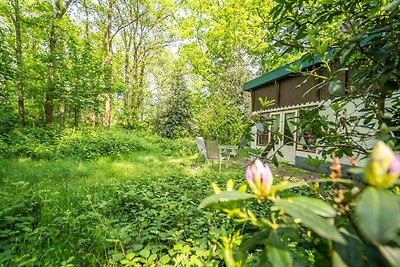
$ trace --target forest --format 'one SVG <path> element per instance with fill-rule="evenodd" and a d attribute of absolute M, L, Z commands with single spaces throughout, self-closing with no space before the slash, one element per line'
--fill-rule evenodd
<path fill-rule="evenodd" d="M 0 34 L 1 54 L 1 118 L 2 132 L 19 127 L 33 127 L 56 126 L 63 128 L 73 128 L 91 126 L 137 128 L 151 129 L 166 137 L 185 136 L 195 133 L 211 133 L 210 128 L 216 127 L 216 131 L 233 123 L 241 123 L 249 114 L 249 98 L 242 90 L 243 83 L 262 71 L 276 67 L 284 60 L 276 54 L 267 60 L 265 55 L 272 54 L 276 49 L 266 43 L 268 22 L 264 20 L 272 5 L 264 1 L 229 1 L 225 2 L 187 1 L 71 1 L 2 1 Z"/>
<path fill-rule="evenodd" d="M 0 0 L 0 266 L 358 266 L 398 266 L 400 262 L 400 186 L 400 0 L 28 0 Z M 308 172 L 277 161 L 239 162 L 250 154 L 248 144 L 255 138 L 250 131 L 259 123 L 267 125 L 274 123 L 253 112 L 250 93 L 243 90 L 244 83 L 287 64 L 291 73 L 321 81 L 312 91 L 327 87 L 331 98 L 328 106 L 338 118 L 332 122 L 319 114 L 327 107 L 322 105 L 304 113 L 295 126 L 311 125 L 318 134 L 318 149 L 325 158 L 331 159 L 330 174 Z M 196 135 L 228 145 L 243 146 L 234 165 L 219 171 L 198 154 L 195 141 Z M 340 157 L 354 157 L 361 146 L 355 140 L 376 140 L 375 148 L 362 150 L 368 165 L 352 169 L 348 177 L 341 170 Z M 325 72 L 292 64 L 297 60 L 311 60 L 318 57 Z M 354 105 L 361 115 L 345 115 L 349 105 Z M 353 77 L 344 82 L 338 78 L 349 71 Z M 259 99 L 261 105 L 267 106 L 275 99 Z M 310 158 L 316 167 L 322 160 Z"/>

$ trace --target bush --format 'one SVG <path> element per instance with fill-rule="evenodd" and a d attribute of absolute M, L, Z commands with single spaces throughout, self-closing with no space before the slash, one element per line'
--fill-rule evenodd
<path fill-rule="evenodd" d="M 33 159 L 40 159 L 49 160 L 63 158 L 70 158 L 86 160 L 95 159 L 104 156 L 115 156 L 127 154 L 137 151 L 148 151 L 155 150 L 162 154 L 174 154 L 178 155 L 182 153 L 189 154 L 194 150 L 190 146 L 195 147 L 194 143 L 184 139 L 177 141 L 170 140 L 144 132 L 130 130 L 120 129 L 105 130 L 101 129 L 93 129 L 73 130 L 67 129 L 62 131 L 58 128 L 25 128 L 23 129 L 17 129 L 0 139 L 0 149 L 1 155 L 5 158 L 18 158 L 25 157 Z"/>
<path fill-rule="evenodd" d="M 313 176 L 309 184 L 281 182 L 273 185 L 274 178 L 268 165 L 262 163 L 258 160 L 246 169 L 246 178 L 252 193 L 247 193 L 245 184 L 234 190 L 234 181 L 228 181 L 225 192 L 216 185 L 212 185 L 216 193 L 202 200 L 200 207 L 210 207 L 221 210 L 226 213 L 228 218 L 233 218 L 237 229 L 243 229 L 236 233 L 222 238 L 221 247 L 224 251 L 225 264 L 229 267 L 244 266 L 255 263 L 259 266 L 309 266 L 314 264 L 318 266 L 400 266 L 400 245 L 398 241 L 400 220 L 400 191 L 397 185 L 400 174 L 400 156 L 396 154 L 383 142 L 379 142 L 370 155 L 367 166 L 363 169 L 364 183 L 340 178 L 341 168 L 338 157 L 334 160 L 334 164 L 330 167 L 331 173 L 329 178 L 318 179 Z M 252 224 L 253 228 L 245 228 L 246 224 Z"/>

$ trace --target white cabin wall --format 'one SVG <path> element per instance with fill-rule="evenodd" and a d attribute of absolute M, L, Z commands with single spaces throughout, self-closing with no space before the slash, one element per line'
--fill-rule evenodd
<path fill-rule="evenodd" d="M 361 121 L 365 114 L 361 112 L 359 106 L 364 104 L 361 100 L 357 100 L 352 103 L 348 103 L 344 108 L 344 112 L 340 112 L 340 116 L 346 118 L 352 116 L 359 117 Z M 377 141 L 374 137 L 368 140 L 361 141 L 361 138 L 353 135 L 352 140 L 353 142 L 358 144 L 362 141 L 362 145 L 365 149 L 370 150 L 373 148 Z M 328 115 L 328 119 L 333 121 L 337 120 L 334 112 L 329 106 L 332 101 L 328 101 L 325 103 L 326 109 L 319 114 L 324 115 Z M 365 166 L 367 161 L 364 155 L 355 155 L 359 157 L 357 157 L 357 166 Z M 373 134 L 373 132 L 365 127 L 359 126 L 356 130 L 362 134 L 369 134 L 367 133 Z M 344 164 L 351 165 L 347 157 L 340 158 L 340 163 Z M 362 125 L 362 120 L 359 124 Z M 344 131 L 343 129 L 343 134 L 345 134 Z"/>

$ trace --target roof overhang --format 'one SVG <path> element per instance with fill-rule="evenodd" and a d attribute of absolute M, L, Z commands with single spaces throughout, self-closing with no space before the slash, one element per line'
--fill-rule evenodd
<path fill-rule="evenodd" d="M 320 56 L 316 56 L 311 60 L 307 56 L 288 64 L 270 72 L 263 75 L 257 78 L 245 83 L 243 86 L 244 91 L 251 91 L 258 88 L 287 76 L 294 73 L 290 70 L 291 66 L 296 66 L 299 70 L 298 66 L 302 70 L 313 65 L 323 62 Z M 369 35 L 361 37 L 360 45 L 365 46 L 369 44 L 374 40 L 381 37 L 383 33 L 374 33 Z M 329 49 L 324 58 L 331 58 L 335 49 Z"/>
<path fill-rule="evenodd" d="M 251 91 L 258 88 L 275 81 L 283 78 L 289 75 L 294 73 L 291 69 L 292 66 L 296 66 L 296 69 L 304 69 L 316 64 L 321 63 L 321 57 L 317 56 L 312 61 L 302 58 L 289 64 L 283 66 L 277 69 L 263 75 L 250 81 L 245 83 L 243 86 L 244 91 Z"/>

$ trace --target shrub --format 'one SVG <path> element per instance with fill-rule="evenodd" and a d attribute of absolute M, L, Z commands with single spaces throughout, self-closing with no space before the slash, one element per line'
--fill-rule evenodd
<path fill-rule="evenodd" d="M 127 154 L 137 151 L 148 151 L 155 150 L 162 154 L 174 154 L 178 155 L 182 153 L 190 154 L 192 150 L 189 146 L 195 147 L 194 143 L 189 142 L 187 138 L 177 142 L 144 132 L 130 130 L 120 129 L 105 130 L 101 129 L 93 129 L 73 130 L 67 129 L 62 131 L 58 128 L 43 129 L 39 128 L 25 128 L 15 130 L 8 135 L 0 138 L 0 151 L 3 157 L 7 158 L 18 157 L 26 157 L 34 159 L 41 159 L 48 160 L 60 158 L 71 158 L 87 160 L 98 158 L 104 156 L 115 156 Z"/>
<path fill-rule="evenodd" d="M 366 265 L 389 266 L 400 266 L 400 246 L 398 239 L 400 220 L 400 191 L 396 184 L 400 175 L 400 157 L 382 142 L 378 142 L 371 154 L 366 167 L 363 171 L 365 183 L 340 178 L 340 163 L 330 166 L 332 172 L 330 178 L 320 179 L 313 178 L 310 184 L 281 182 L 273 186 L 273 175 L 268 165 L 257 161 L 246 169 L 246 178 L 252 193 L 247 193 L 245 184 L 234 190 L 234 181 L 228 181 L 226 191 L 222 191 L 217 185 L 213 186 L 215 194 L 204 199 L 200 205 L 201 208 L 210 207 L 221 210 L 226 213 L 228 218 L 234 218 L 237 229 L 244 229 L 234 234 L 223 237 L 221 243 L 225 262 L 228 267 L 250 265 L 248 258 L 262 266 L 268 265 L 277 266 L 315 265 L 322 266 L 362 266 Z M 253 229 L 243 227 L 247 224 L 253 225 Z M 260 210 L 268 211 L 260 214 Z M 303 257 L 308 253 L 310 257 Z"/>

